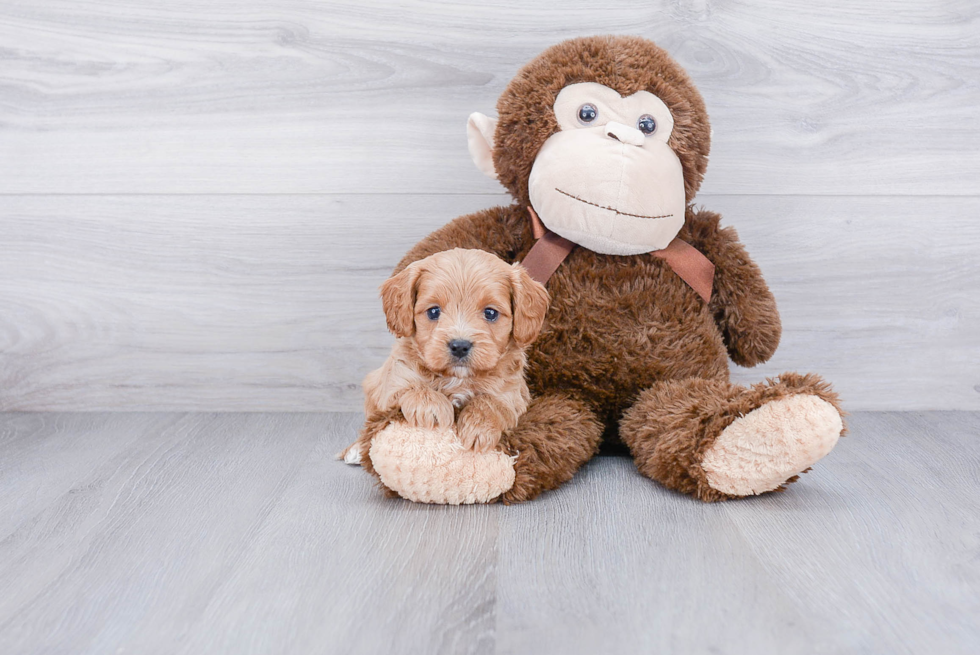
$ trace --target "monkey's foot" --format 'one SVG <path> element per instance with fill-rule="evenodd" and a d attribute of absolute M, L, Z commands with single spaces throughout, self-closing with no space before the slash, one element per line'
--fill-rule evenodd
<path fill-rule="evenodd" d="M 802 394 L 789 396 L 769 402 L 737 419 L 724 429 L 706 453 L 701 465 L 710 486 L 718 491 L 736 496 L 747 496 L 774 490 L 811 466 L 830 452 L 837 442 L 843 430 L 843 423 L 839 412 L 830 403 L 815 396 Z"/>
<path fill-rule="evenodd" d="M 499 451 L 480 453 L 463 447 L 453 429 L 432 429 L 411 427 L 401 423 L 393 423 L 377 434 L 372 440 L 369 455 L 374 468 L 384 485 L 401 496 L 415 502 L 458 505 L 489 502 L 513 487 L 515 478 L 514 459 Z"/>

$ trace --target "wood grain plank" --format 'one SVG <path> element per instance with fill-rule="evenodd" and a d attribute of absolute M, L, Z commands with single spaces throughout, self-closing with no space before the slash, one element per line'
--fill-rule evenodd
<path fill-rule="evenodd" d="M 0 543 L 8 543 L 14 534 L 33 521 L 39 513 L 60 499 L 70 501 L 75 522 L 62 524 L 53 523 L 47 528 L 32 527 L 45 540 L 57 540 L 64 532 L 84 527 L 78 520 L 85 514 L 99 510 L 90 503 L 93 496 L 103 493 L 107 481 L 117 474 L 120 461 L 133 455 L 134 451 L 145 456 L 152 452 L 151 441 L 159 441 L 160 434 L 178 421 L 175 414 L 121 416 L 114 418 L 104 414 L 68 415 L 43 413 L 6 415 L 0 423 L 0 477 L 6 487 L 18 492 L 0 495 Z M 5 558 L 0 563 L 0 571 L 17 570 L 17 562 Z M 6 600 L 0 597 L 0 613 Z M 27 548 L 31 545 L 21 542 L 20 546 Z"/>
<path fill-rule="evenodd" d="M 77 479 L 0 542 L 0 586 L 6 590 L 0 602 L 0 648 L 5 652 L 119 652 L 222 652 L 383 653 L 411 646 L 415 652 L 488 653 L 493 606 L 495 521 L 494 508 L 433 508 L 385 501 L 366 474 L 335 461 L 332 455 L 357 432 L 360 415 L 157 415 L 132 414 L 104 419 L 101 435 L 89 431 L 90 415 L 44 420 L 45 440 L 78 455 L 102 454 L 106 459 L 91 466 L 85 459 Z M 42 488 L 59 472 L 38 467 L 46 453 L 20 453 L 19 464 L 33 464 L 31 483 Z M 30 485 L 0 472 L 0 496 L 32 501 Z M 35 418 L 2 414 L 3 429 L 36 438 Z M 109 445 L 113 437 L 127 439 L 134 420 L 144 422 L 143 438 L 122 449 Z M 373 630 L 358 619 L 372 615 L 386 618 L 382 630 Z"/>
<path fill-rule="evenodd" d="M 569 485 L 519 506 L 433 507 L 385 499 L 364 472 L 331 459 L 361 423 L 360 414 L 0 414 L 0 584 L 0 648 L 3 652 L 298 653 L 728 652 L 973 654 L 980 639 L 980 479 L 980 412 L 855 413 L 850 433 L 824 461 L 784 493 L 720 504 L 706 504 L 669 492 L 639 475 L 628 457 L 597 457 Z M 17 521 L 5 520 L 9 507 L 24 508 Z"/>
<path fill-rule="evenodd" d="M 686 67 L 706 98 L 714 128 L 712 165 L 703 191 L 718 194 L 802 194 L 975 195 L 980 174 L 980 126 L 974 116 L 980 100 L 980 8 L 968 0 L 812 3 L 806 0 L 678 3 L 668 0 L 646 3 L 570 0 L 559 8 L 499 1 L 474 6 L 421 1 L 397 6 L 374 0 L 321 3 L 314 0 L 252 0 L 210 3 L 45 0 L 0 6 L 0 41 L 4 47 L 0 84 L 0 193 L 487 193 L 500 189 L 469 163 L 463 128 L 470 111 L 492 113 L 497 97 L 518 68 L 550 43 L 574 36 L 599 33 L 641 34 L 662 44 Z"/>
<path fill-rule="evenodd" d="M 805 611 L 809 621 L 834 627 L 832 635 L 825 634 L 821 640 L 839 644 L 848 652 L 878 652 L 882 643 L 900 643 L 902 653 L 971 653 L 980 648 L 980 519 L 980 449 L 977 441 L 980 419 L 976 413 L 899 413 L 857 414 L 849 419 L 851 433 L 824 462 L 803 478 L 801 493 L 788 493 L 725 506 L 726 513 L 774 580 L 786 591 L 793 605 Z M 915 602 L 895 590 L 900 587 L 915 595 Z"/>
<path fill-rule="evenodd" d="M 311 419 L 332 426 L 320 432 L 323 441 L 301 469 L 227 581 L 214 596 L 179 653 L 241 652 L 242 643 L 249 645 L 245 652 L 346 653 L 493 653 L 498 507 L 453 507 L 417 505 L 383 497 L 365 472 L 332 459 L 359 429 L 363 417 L 356 413 L 339 421 L 320 416 Z"/>
<path fill-rule="evenodd" d="M 36 383 L 50 374 L 59 378 L 49 390 L 66 399 L 82 392 L 88 407 L 158 408 L 173 392 L 171 410 L 185 406 L 219 409 L 233 396 L 236 409 L 322 409 L 339 404 L 354 408 L 362 377 L 390 348 L 376 289 L 418 232 L 417 220 L 435 215 L 439 223 L 449 219 L 423 198 L 397 199 L 291 197 L 173 198 L 164 196 L 117 198 L 9 198 L 3 214 L 0 306 L 7 308 L 2 315 L 0 409 L 27 408 L 23 394 L 48 396 Z M 481 199 L 464 197 L 453 200 L 451 212 L 478 208 Z M 78 368 L 65 379 L 59 372 L 69 360 Z M 399 216 L 385 227 L 385 217 Z M 119 377 L 117 365 L 129 371 Z"/>
<path fill-rule="evenodd" d="M 859 413 L 851 418 L 851 432 L 823 462 L 784 493 L 715 505 L 702 505 L 668 492 L 641 478 L 625 458 L 599 458 L 569 485 L 506 514 L 501 526 L 499 635 L 502 652 L 650 652 L 799 653 L 832 652 L 974 653 L 980 641 L 980 544 L 977 539 L 980 522 L 980 449 L 976 438 L 980 417 L 977 413 Z M 551 517 L 542 529 L 541 515 Z"/>
<path fill-rule="evenodd" d="M 196 415 L 163 425 L 102 465 L 82 470 L 86 478 L 72 485 L 2 541 L 4 605 L 0 621 L 0 646 L 4 652 L 115 652 L 118 640 L 130 640 L 135 632 L 148 636 L 180 634 L 188 623 L 198 619 L 203 606 L 233 568 L 256 528 L 269 516 L 295 468 L 308 458 L 320 431 L 303 428 L 302 419 Z M 104 445 L 69 422 L 62 423 L 55 438 L 72 451 L 103 451 Z M 105 427 L 105 437 L 129 438 L 125 431 L 132 419 L 126 417 Z M 160 420 L 142 415 L 145 426 Z"/>
<path fill-rule="evenodd" d="M 532 503 L 509 509 L 502 519 L 498 579 L 498 652 L 613 653 L 731 653 L 735 655 L 765 653 L 803 653 L 820 640 L 820 628 L 789 601 L 789 591 L 770 578 L 721 505 L 702 504 L 668 491 L 640 476 L 626 457 L 599 457 L 570 483 Z"/>
<path fill-rule="evenodd" d="M 0 339 L 0 410 L 353 410 L 361 408 L 360 380 L 383 361 L 390 345 L 376 290 L 405 251 L 420 238 L 457 215 L 504 201 L 500 196 L 339 196 L 117 197 L 0 197 Z M 760 264 L 779 301 L 785 328 L 782 346 L 771 362 L 754 370 L 735 369 L 735 379 L 750 383 L 787 370 L 818 371 L 836 384 L 850 409 L 980 409 L 980 222 L 980 200 L 971 198 L 896 198 L 719 196 L 702 198 L 704 205 L 722 212 Z"/>

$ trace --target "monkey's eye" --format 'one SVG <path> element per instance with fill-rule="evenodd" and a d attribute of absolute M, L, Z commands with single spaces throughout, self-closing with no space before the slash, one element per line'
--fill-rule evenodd
<path fill-rule="evenodd" d="M 578 111 L 578 117 L 581 122 L 585 124 L 593 122 L 598 117 L 598 110 L 593 104 L 583 104 Z"/>
<path fill-rule="evenodd" d="M 645 114 L 638 119 L 637 128 L 643 133 L 647 135 L 652 134 L 656 129 L 656 121 L 651 115 Z"/>
<path fill-rule="evenodd" d="M 489 322 L 495 322 L 499 316 L 499 311 L 493 308 L 488 307 L 484 309 L 484 315 L 485 319 Z"/>
<path fill-rule="evenodd" d="M 440 308 L 437 305 L 426 310 L 426 315 L 430 320 L 435 321 L 439 319 L 441 312 Z"/>

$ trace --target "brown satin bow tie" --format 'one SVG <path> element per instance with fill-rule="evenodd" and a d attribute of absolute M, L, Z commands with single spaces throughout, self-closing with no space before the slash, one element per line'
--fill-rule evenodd
<path fill-rule="evenodd" d="M 675 273 L 707 302 L 711 299 L 713 283 L 714 266 L 702 253 L 686 242 L 676 237 L 664 249 L 651 251 L 652 255 L 664 259 Z M 530 205 L 528 209 L 531 218 L 532 230 L 536 242 L 522 262 L 522 264 L 533 279 L 544 285 L 576 245 L 576 244 L 548 230 Z"/>

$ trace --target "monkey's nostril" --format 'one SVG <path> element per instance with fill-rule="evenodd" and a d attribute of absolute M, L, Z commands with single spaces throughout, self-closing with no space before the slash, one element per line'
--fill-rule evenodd
<path fill-rule="evenodd" d="M 620 123 L 611 121 L 605 125 L 607 136 L 625 145 L 642 146 L 645 141 L 645 135 L 639 130 Z"/>
<path fill-rule="evenodd" d="M 471 350 L 473 345 L 471 341 L 460 339 L 454 339 L 448 343 L 449 350 L 453 357 L 457 359 L 462 359 L 466 357 Z"/>

